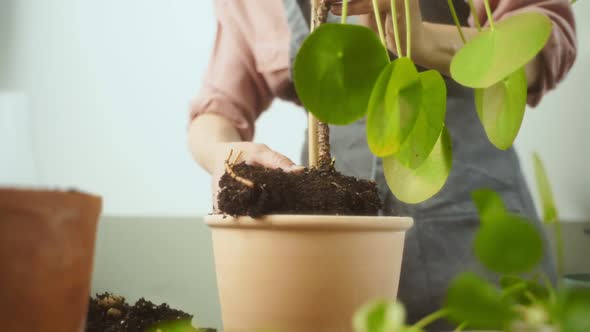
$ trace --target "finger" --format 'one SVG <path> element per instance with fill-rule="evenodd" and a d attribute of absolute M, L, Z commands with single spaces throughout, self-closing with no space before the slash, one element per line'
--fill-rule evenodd
<path fill-rule="evenodd" d="M 287 172 L 295 172 L 300 171 L 304 168 L 297 165 L 292 161 L 288 158 L 281 154 L 271 149 L 267 146 L 263 144 L 256 144 L 252 150 L 248 154 L 246 162 L 255 165 L 274 169 L 279 168 Z"/>
<path fill-rule="evenodd" d="M 258 162 L 265 167 L 274 169 L 279 168 L 285 171 L 290 171 L 294 169 L 297 165 L 292 161 L 290 159 L 279 153 L 269 149 L 260 154 Z"/>
<path fill-rule="evenodd" d="M 298 173 L 302 173 L 305 169 L 305 167 L 303 166 L 298 165 L 294 165 L 288 170 L 286 171 L 288 172 L 298 174 Z"/>

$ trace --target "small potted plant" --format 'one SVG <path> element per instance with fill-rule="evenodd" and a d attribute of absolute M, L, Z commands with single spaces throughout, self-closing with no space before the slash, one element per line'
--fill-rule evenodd
<path fill-rule="evenodd" d="M 101 198 L 76 191 L 31 190 L 0 188 L 0 262 L 2 269 L 0 276 L 0 320 L 4 331 L 53 331 L 78 332 L 83 331 L 87 309 L 93 262 L 96 228 L 101 209 Z"/>
<path fill-rule="evenodd" d="M 335 171 L 330 154 L 328 124 L 346 125 L 366 116 L 367 141 L 372 154 L 382 159 L 387 184 L 397 198 L 407 203 L 417 203 L 429 199 L 443 187 L 452 167 L 452 149 L 450 137 L 444 124 L 446 109 L 446 85 L 440 73 L 433 70 L 419 72 L 412 60 L 410 38 L 406 38 L 405 53 L 399 41 L 396 5 L 391 6 L 398 60 L 389 61 L 377 0 L 373 2 L 379 38 L 369 28 L 345 24 L 347 1 L 343 1 L 342 24 L 324 24 L 329 6 L 327 0 L 313 4 L 312 31 L 299 50 L 293 67 L 293 77 L 299 99 L 309 112 L 310 152 L 310 168 L 299 174 L 290 174 L 239 163 L 239 150 L 227 158 L 226 172 L 219 182 L 218 207 L 223 214 L 205 217 L 212 230 L 216 269 L 224 327 L 228 331 L 246 331 L 267 328 L 283 331 L 350 331 L 352 327 L 346 318 L 365 300 L 374 297 L 395 297 L 399 278 L 405 231 L 412 225 L 412 218 L 377 216 L 380 203 L 374 183 L 343 176 Z M 475 89 L 478 114 L 491 142 L 502 150 L 510 147 L 518 131 L 525 106 L 527 89 L 523 68 L 545 45 L 551 30 L 551 22 L 542 14 L 521 14 L 494 25 L 486 0 L 491 28 L 466 44 L 452 61 L 451 74 L 456 81 Z M 405 0 L 406 32 L 411 35 L 409 1 Z M 529 33 L 534 35 L 521 45 L 519 36 Z M 489 52 L 495 42 L 499 42 L 498 52 Z"/>
<path fill-rule="evenodd" d="M 518 332 L 581 332 L 590 331 L 590 288 L 567 286 L 554 288 L 544 275 L 533 273 L 533 269 L 540 261 L 543 249 L 540 233 L 522 217 L 508 212 L 499 195 L 489 190 L 481 190 L 473 193 L 473 199 L 478 208 L 482 222 L 474 241 L 474 252 L 484 266 L 490 270 L 499 274 L 500 287 L 473 273 L 464 273 L 456 277 L 448 289 L 446 303 L 442 309 L 427 316 L 411 326 L 406 325 L 403 305 L 395 301 L 379 300 L 366 304 L 358 311 L 353 320 L 356 332 L 422 332 L 425 327 L 436 320 L 445 318 L 457 324 L 456 332 L 464 329 L 475 330 Z"/>
<path fill-rule="evenodd" d="M 225 331 L 252 331 L 267 329 L 284 332 L 293 331 L 349 331 L 351 327 L 347 320 L 362 303 L 377 296 L 396 297 L 404 245 L 405 231 L 412 226 L 412 219 L 407 217 L 377 217 L 381 205 L 375 183 L 345 176 L 337 172 L 330 156 L 328 128 L 326 122 L 319 123 L 311 116 L 310 132 L 319 134 L 310 143 L 310 167 L 298 175 L 238 163 L 240 155 L 237 150 L 226 160 L 226 173 L 221 179 L 217 205 L 224 214 L 205 217 L 212 232 L 216 270 L 223 321 Z M 385 49 L 371 29 L 363 27 L 341 24 L 320 24 L 325 18 L 329 7 L 323 1 L 315 7 L 313 24 L 317 29 L 308 38 L 304 44 L 313 44 L 316 37 L 325 38 L 322 30 L 337 36 L 343 47 L 359 42 L 366 46 L 357 48 L 372 55 L 369 59 L 375 60 L 370 66 L 371 80 L 363 80 L 363 98 L 346 109 L 355 109 L 356 117 L 365 111 L 373 84 L 388 61 Z M 313 70 L 302 50 L 298 58 L 295 69 L 297 77 L 301 68 Z M 346 57 L 353 56 L 353 63 L 361 63 L 364 57 L 347 53 Z M 341 107 L 349 101 L 343 100 L 330 109 L 346 111 Z M 356 66 L 357 75 L 361 67 Z"/>

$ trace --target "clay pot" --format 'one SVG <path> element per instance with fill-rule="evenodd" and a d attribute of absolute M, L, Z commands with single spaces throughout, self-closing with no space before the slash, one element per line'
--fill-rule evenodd
<path fill-rule="evenodd" d="M 101 210 L 101 198 L 73 191 L 68 192 L 7 189 L 0 189 L 0 324 L 3 331 L 44 331 L 77 332 L 83 330 L 88 304 L 97 220 Z"/>
<path fill-rule="evenodd" d="M 273 215 L 258 219 L 246 217 L 235 218 L 217 215 L 204 217 L 212 232 L 215 263 L 224 328 L 225 332 L 246 331 L 270 331 L 293 332 L 310 331 L 321 332 L 328 331 L 343 332 L 352 330 L 351 320 L 354 313 L 363 303 L 376 298 L 396 298 L 404 244 L 405 232 L 413 223 L 411 218 L 401 217 L 304 216 L 300 215 Z"/>

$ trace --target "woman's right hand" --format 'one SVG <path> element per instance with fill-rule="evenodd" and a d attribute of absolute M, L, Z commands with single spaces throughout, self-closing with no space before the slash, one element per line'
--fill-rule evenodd
<path fill-rule="evenodd" d="M 296 172 L 304 170 L 303 166 L 298 166 L 288 158 L 263 144 L 241 141 L 241 136 L 237 130 L 230 121 L 223 117 L 215 114 L 203 114 L 194 119 L 189 128 L 189 146 L 195 159 L 212 177 L 212 192 L 214 209 L 217 213 L 217 195 L 219 188 L 219 180 L 225 172 L 225 162 L 228 158 L 231 150 L 233 152 L 230 162 L 233 162 L 239 153 L 241 158 L 236 162 L 245 162 L 250 165 L 259 166 L 275 169 L 279 168 L 287 172 Z"/>
<path fill-rule="evenodd" d="M 217 211 L 217 194 L 219 190 L 219 181 L 225 172 L 225 162 L 232 151 L 231 163 L 240 154 L 239 160 L 236 160 L 237 163 L 244 162 L 249 165 L 258 166 L 274 169 L 281 169 L 286 172 L 299 172 L 303 170 L 304 166 L 299 166 L 285 156 L 271 149 L 267 145 L 250 142 L 230 142 L 228 143 L 216 143 L 214 149 L 213 161 L 212 163 L 213 167 L 211 171 L 212 179 L 212 190 L 214 207 Z"/>

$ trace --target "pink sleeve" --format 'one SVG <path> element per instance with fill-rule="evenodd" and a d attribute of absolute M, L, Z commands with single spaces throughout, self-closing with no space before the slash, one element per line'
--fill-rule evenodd
<path fill-rule="evenodd" d="M 544 94 L 555 87 L 566 75 L 571 68 L 575 60 L 577 51 L 576 29 L 575 22 L 570 0 L 489 0 L 495 21 L 526 11 L 536 11 L 544 14 L 550 18 L 553 24 L 552 34 L 546 46 L 540 54 L 542 66 L 538 81 L 533 89 L 529 89 L 528 104 L 532 106 L 537 106 Z M 483 0 L 475 0 L 475 6 L 480 20 L 484 25 L 487 19 Z"/>
<path fill-rule="evenodd" d="M 190 119 L 191 121 L 199 115 L 206 113 L 214 113 L 229 119 L 238 130 L 243 140 L 252 140 L 254 133 L 254 123 L 260 113 L 269 106 L 273 98 L 273 94 L 267 85 L 264 78 L 257 70 L 251 45 L 245 37 L 249 32 L 243 30 L 248 26 L 240 25 L 233 19 L 237 13 L 232 13 L 232 6 L 226 6 L 227 2 L 217 0 L 215 4 L 217 23 L 217 32 L 213 50 L 203 82 L 200 94 L 193 102 L 191 106 Z"/>

